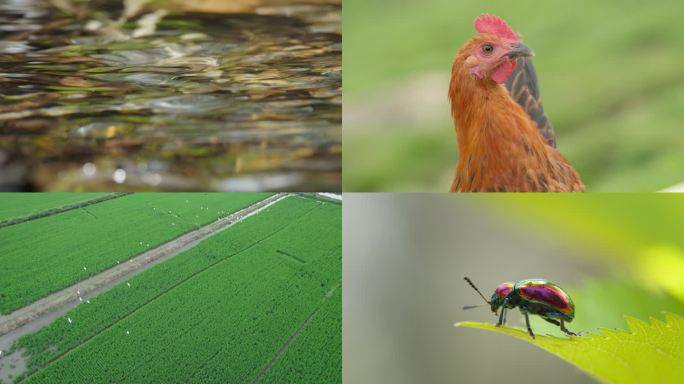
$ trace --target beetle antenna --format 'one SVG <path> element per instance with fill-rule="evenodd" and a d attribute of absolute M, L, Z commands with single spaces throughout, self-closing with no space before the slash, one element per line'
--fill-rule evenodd
<path fill-rule="evenodd" d="M 491 302 L 485 298 L 485 297 L 480 291 L 468 277 L 464 277 L 464 279 L 483 299 L 486 303 L 491 305 Z"/>

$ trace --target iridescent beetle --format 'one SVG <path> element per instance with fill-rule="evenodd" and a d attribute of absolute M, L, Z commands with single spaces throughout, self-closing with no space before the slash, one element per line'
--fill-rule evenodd
<path fill-rule="evenodd" d="M 572 322 L 574 315 L 574 305 L 570 297 L 557 285 L 545 279 L 529 279 L 519 280 L 515 284 L 508 282 L 497 286 L 491 300 L 487 300 L 484 296 L 469 278 L 463 277 L 468 283 L 491 307 L 492 312 L 499 316 L 497 327 L 506 323 L 506 310 L 519 307 L 525 318 L 528 331 L 531 337 L 535 337 L 530 326 L 528 313 L 538 315 L 548 322 L 559 326 L 562 331 L 569 335 L 578 336 L 564 327 L 564 322 Z M 478 306 L 464 306 L 463 309 L 470 309 Z M 501 306 L 501 312 L 500 316 L 497 311 Z"/>

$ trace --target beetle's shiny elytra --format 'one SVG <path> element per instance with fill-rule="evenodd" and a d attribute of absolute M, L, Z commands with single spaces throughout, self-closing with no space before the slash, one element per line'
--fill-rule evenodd
<path fill-rule="evenodd" d="M 575 308 L 571 298 L 557 285 L 545 279 L 528 279 L 520 280 L 515 283 L 503 283 L 497 286 L 490 300 L 487 300 L 484 296 L 469 278 L 463 277 L 490 306 L 492 311 L 499 316 L 498 327 L 506 323 L 506 310 L 519 307 L 525 318 L 528 331 L 531 337 L 535 337 L 529 323 L 529 314 L 534 314 L 555 325 L 559 325 L 561 330 L 567 334 L 577 336 L 566 328 L 564 322 L 573 322 Z M 501 307 L 501 314 L 497 313 Z"/>

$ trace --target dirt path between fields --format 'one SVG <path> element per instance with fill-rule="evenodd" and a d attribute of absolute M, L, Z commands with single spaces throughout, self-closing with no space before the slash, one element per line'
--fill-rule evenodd
<path fill-rule="evenodd" d="M 50 295 L 12 313 L 8 315 L 0 317 L 0 351 L 7 351 L 16 340 L 23 335 L 33 332 L 50 323 L 78 305 L 87 303 L 89 299 L 109 289 L 115 285 L 140 273 L 196 245 L 201 241 L 252 215 L 289 195 L 285 193 L 279 193 L 202 227 L 146 252 L 130 260 L 117 265 L 97 275 Z M 0 355 L 0 361 L 7 356 Z"/>

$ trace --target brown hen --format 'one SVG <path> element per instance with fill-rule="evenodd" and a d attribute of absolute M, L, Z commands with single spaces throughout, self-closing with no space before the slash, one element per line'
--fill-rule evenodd
<path fill-rule="evenodd" d="M 451 192 L 468 192 L 547 191 L 551 192 L 584 191 L 584 187 L 577 174 L 568 162 L 555 148 L 555 139 L 552 128 L 541 106 L 535 71 L 528 57 L 532 55 L 532 51 L 519 41 L 518 37 L 503 20 L 495 16 L 481 15 L 474 23 L 479 33 L 460 49 L 453 64 L 449 93 L 458 142 L 459 157 L 454 179 L 451 188 Z"/>

